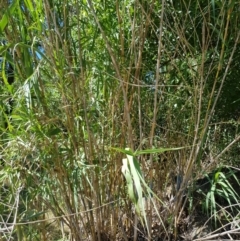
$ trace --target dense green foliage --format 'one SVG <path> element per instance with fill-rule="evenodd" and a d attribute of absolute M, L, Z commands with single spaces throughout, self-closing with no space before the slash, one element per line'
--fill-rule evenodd
<path fill-rule="evenodd" d="M 239 79 L 240 59 L 240 34 L 239 1 L 200 0 L 188 1 L 139 1 L 45 0 L 1 0 L 0 5 L 0 54 L 1 58 L 0 113 L 0 155 L 1 161 L 0 178 L 2 185 L 0 200 L 0 240 L 6 240 L 11 237 L 17 240 L 136 240 L 141 236 L 149 240 L 170 239 L 178 240 L 192 230 L 184 221 L 202 213 L 210 218 L 202 228 L 207 228 L 211 239 L 211 231 L 217 227 L 220 234 L 239 216 L 239 143 L 240 83 Z M 203 188 L 197 184 L 205 176 L 204 182 L 209 182 L 208 188 Z"/>

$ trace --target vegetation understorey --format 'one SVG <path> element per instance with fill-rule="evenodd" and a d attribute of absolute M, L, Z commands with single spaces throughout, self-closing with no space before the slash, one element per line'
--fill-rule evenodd
<path fill-rule="evenodd" d="M 240 171 L 239 166 L 240 142 L 240 0 L 163 0 L 159 1 L 151 0 L 0 0 L 0 7 L 0 240 L 87 241 L 188 240 L 202 241 L 209 240 L 240 240 Z"/>

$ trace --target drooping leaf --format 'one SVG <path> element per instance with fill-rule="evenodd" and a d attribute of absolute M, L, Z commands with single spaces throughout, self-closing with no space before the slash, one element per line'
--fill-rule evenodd
<path fill-rule="evenodd" d="M 127 183 L 128 193 L 130 199 L 136 206 L 137 200 L 137 196 L 135 194 L 134 189 L 134 185 L 131 174 L 130 168 L 128 162 L 128 160 L 129 159 L 125 158 L 121 161 L 123 162 L 122 171 L 122 172 L 125 177 Z"/>
<path fill-rule="evenodd" d="M 19 2 L 19 0 L 12 1 L 12 4 L 6 9 L 4 14 L 3 15 L 2 19 L 0 21 L 0 33 L 2 33 L 7 25 L 8 24 L 8 20 L 10 15 L 13 14 L 13 13 L 17 6 Z"/>

